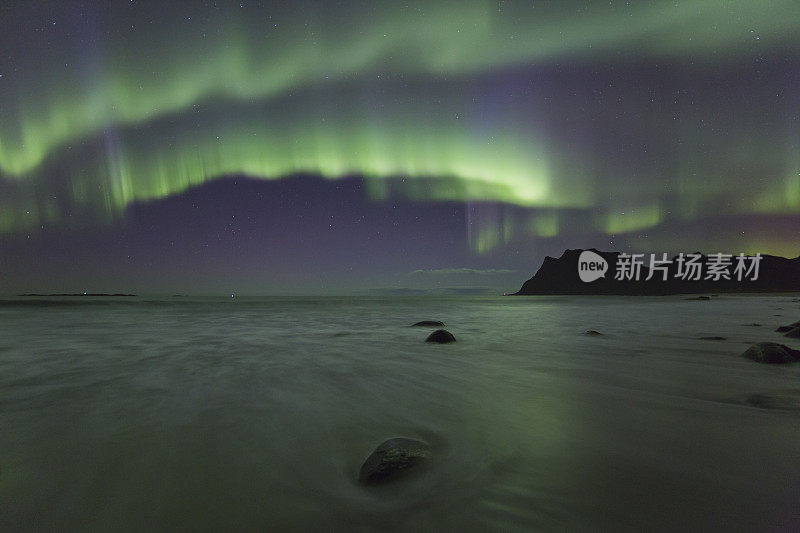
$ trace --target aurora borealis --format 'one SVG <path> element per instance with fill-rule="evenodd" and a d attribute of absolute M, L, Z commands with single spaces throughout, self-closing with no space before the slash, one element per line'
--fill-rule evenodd
<path fill-rule="evenodd" d="M 147 209 L 187 209 L 180 195 L 196 194 L 196 205 L 213 205 L 204 192 L 213 181 L 302 179 L 304 186 L 275 182 L 262 191 L 281 196 L 314 182 L 318 193 L 335 185 L 315 178 L 357 183 L 339 216 L 352 220 L 381 207 L 397 212 L 395 245 L 409 250 L 406 265 L 396 265 L 376 248 L 358 261 L 377 285 L 396 284 L 399 271 L 473 268 L 532 271 L 543 252 L 556 253 L 567 245 L 659 251 L 691 250 L 772 253 L 796 256 L 800 247 L 800 5 L 794 0 L 483 2 L 133 2 L 5 2 L 0 8 L 0 246 L 9 287 L 18 285 L 30 265 L 48 263 L 51 238 L 89 240 L 93 251 L 79 261 L 107 261 L 121 272 L 135 271 L 107 258 L 124 234 L 140 243 L 135 255 L 157 255 L 161 241 L 130 237 L 134 222 Z M 271 225 L 253 229 L 254 241 L 235 255 L 244 264 L 269 266 L 270 260 L 291 250 L 264 247 L 283 225 L 269 216 Z M 150 213 L 185 242 L 193 240 L 189 212 Z M 320 262 L 355 254 L 344 239 L 335 250 L 322 239 L 312 260 Z M 308 223 L 295 237 L 323 223 L 319 208 L 310 213 L 301 200 L 290 208 Z M 225 216 L 244 218 L 260 212 L 257 203 L 238 213 L 239 198 L 231 192 Z M 88 277 L 74 274 L 54 277 L 77 289 Z M 418 251 L 447 238 L 440 255 Z M 424 215 L 440 229 L 414 224 Z M 161 266 L 164 272 L 177 272 L 176 263 Z"/>

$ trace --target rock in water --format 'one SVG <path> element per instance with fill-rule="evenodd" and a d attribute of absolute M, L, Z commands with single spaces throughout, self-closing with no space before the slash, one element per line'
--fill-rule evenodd
<path fill-rule="evenodd" d="M 800 327 L 795 327 L 794 329 L 790 330 L 784 334 L 785 337 L 794 338 L 800 338 Z"/>
<path fill-rule="evenodd" d="M 774 331 L 778 332 L 785 333 L 790 331 L 796 328 L 800 327 L 800 321 L 784 326 L 780 326 Z"/>
<path fill-rule="evenodd" d="M 704 337 L 700 337 L 699 340 L 712 340 L 719 341 L 726 340 L 726 338 L 721 336 L 708 336 Z"/>
<path fill-rule="evenodd" d="M 444 323 L 440 321 L 421 321 L 412 325 L 412 327 L 445 327 Z"/>
<path fill-rule="evenodd" d="M 584 333 L 587 335 L 594 336 L 602 336 L 603 334 L 598 331 L 594 330 L 588 330 Z"/>
<path fill-rule="evenodd" d="M 749 405 L 763 409 L 790 410 L 796 410 L 800 409 L 800 397 L 795 393 L 767 393 L 763 394 L 752 394 L 746 400 Z"/>
<path fill-rule="evenodd" d="M 366 484 L 377 484 L 391 479 L 424 461 L 430 457 L 430 447 L 426 442 L 408 438 L 393 438 L 385 441 L 376 448 L 364 462 L 359 473 L 359 481 Z"/>
<path fill-rule="evenodd" d="M 744 357 L 760 363 L 771 364 L 781 364 L 794 362 L 800 360 L 800 351 L 794 350 L 784 345 L 770 342 L 764 342 L 753 345 L 743 353 Z"/>
<path fill-rule="evenodd" d="M 427 338 L 425 342 L 444 343 L 449 343 L 456 342 L 455 337 L 449 332 L 443 329 L 439 329 L 430 334 Z"/>

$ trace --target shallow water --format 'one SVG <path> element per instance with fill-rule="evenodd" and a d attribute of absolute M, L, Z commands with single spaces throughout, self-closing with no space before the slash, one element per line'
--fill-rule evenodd
<path fill-rule="evenodd" d="M 778 341 L 800 349 L 800 342 L 773 332 L 777 325 L 800 319 L 800 304 L 792 296 L 722 296 L 708 301 L 687 301 L 683 297 L 325 298 L 110 300 L 54 305 L 0 303 L 0 530 L 349 530 L 674 530 L 678 529 L 779 530 L 800 528 L 800 365 L 763 366 L 739 357 L 751 342 Z M 366 488 L 354 482 L 362 461 L 382 440 L 395 436 L 421 437 L 433 444 L 435 457 L 426 469 L 386 487 Z M 443 320 L 459 341 L 449 346 L 423 343 L 429 330 L 407 326 L 423 319 Z M 586 329 L 598 329 L 604 336 L 584 336 Z M 719 334 L 725 341 L 697 340 Z"/>

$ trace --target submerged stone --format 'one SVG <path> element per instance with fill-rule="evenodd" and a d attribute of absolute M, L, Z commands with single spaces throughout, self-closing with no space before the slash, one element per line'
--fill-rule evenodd
<path fill-rule="evenodd" d="M 444 323 L 440 321 L 429 321 L 425 320 L 427 321 L 421 321 L 416 323 L 411 326 L 413 327 L 445 327 Z"/>
<path fill-rule="evenodd" d="M 782 364 L 794 362 L 800 360 L 800 351 L 792 349 L 784 345 L 770 342 L 756 343 L 743 353 L 743 357 L 747 358 L 760 363 L 769 364 Z"/>
<path fill-rule="evenodd" d="M 449 332 L 443 329 L 439 329 L 430 334 L 426 339 L 426 342 L 441 343 L 449 343 L 456 342 L 455 337 Z"/>
<path fill-rule="evenodd" d="M 788 410 L 796 410 L 800 409 L 800 397 L 796 393 L 792 394 L 782 393 L 760 393 L 758 394 L 752 394 L 747 398 L 746 402 L 751 405 L 763 409 Z"/>
<path fill-rule="evenodd" d="M 598 331 L 594 330 L 588 330 L 584 333 L 587 335 L 592 336 L 602 336 L 603 334 Z"/>
<path fill-rule="evenodd" d="M 430 446 L 425 442 L 419 440 L 407 438 L 393 438 L 385 441 L 376 448 L 367 458 L 361 467 L 359 474 L 359 482 L 367 484 L 376 484 L 391 480 L 406 472 L 430 457 Z"/>
<path fill-rule="evenodd" d="M 796 328 L 800 327 L 800 321 L 798 321 L 791 324 L 783 326 L 778 327 L 775 331 L 777 332 L 784 333 L 788 332 Z"/>
<path fill-rule="evenodd" d="M 794 338 L 800 338 L 800 327 L 796 327 L 784 334 L 785 337 Z"/>

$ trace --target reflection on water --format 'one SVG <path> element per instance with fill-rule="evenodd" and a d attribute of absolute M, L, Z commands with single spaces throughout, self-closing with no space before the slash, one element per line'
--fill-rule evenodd
<path fill-rule="evenodd" d="M 0 305 L 0 530 L 83 530 L 376 529 L 715 529 L 774 530 L 798 527 L 800 484 L 800 366 L 764 367 L 738 357 L 751 341 L 776 341 L 800 345 L 771 331 L 798 306 L 788 297 L 723 296 L 706 303 L 675 298 L 550 297 L 546 298 L 366 298 L 178 299 L 48 305 Z M 388 487 L 364 488 L 354 481 L 362 461 L 380 441 L 395 436 L 422 438 L 434 446 L 435 458 L 428 469 Z M 421 319 L 443 320 L 459 341 L 451 345 L 426 345 L 427 330 L 407 326 Z M 713 342 L 696 339 L 717 334 L 728 340 Z M 586 329 L 600 330 L 604 336 L 584 336 Z"/>

